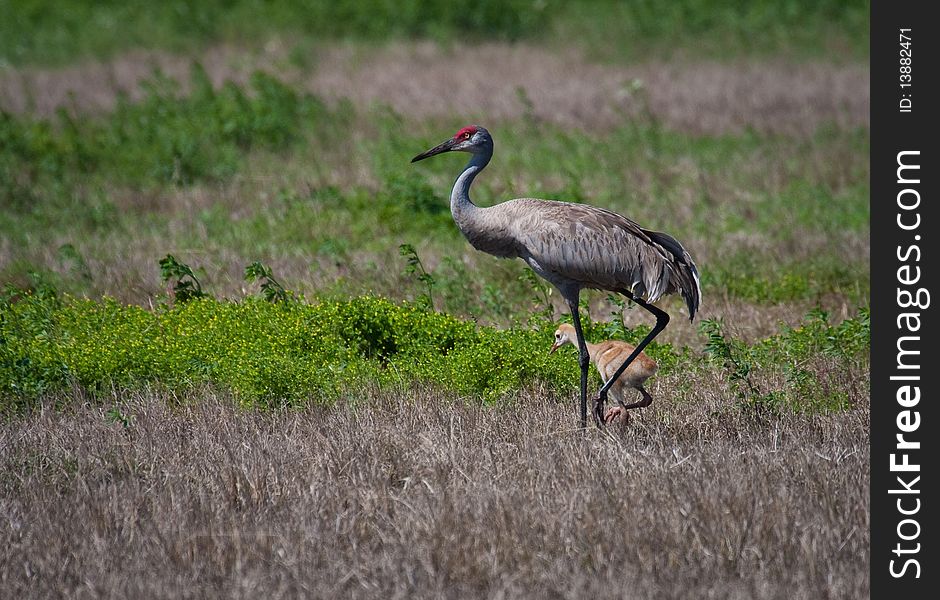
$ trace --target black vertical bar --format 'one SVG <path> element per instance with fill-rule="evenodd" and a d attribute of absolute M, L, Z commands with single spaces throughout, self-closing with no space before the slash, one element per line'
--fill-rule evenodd
<path fill-rule="evenodd" d="M 938 133 L 931 114 L 940 109 L 936 92 L 940 24 L 927 14 L 932 3 L 876 1 L 871 4 L 871 282 L 872 347 L 871 354 L 871 581 L 873 598 L 934 598 L 940 588 L 940 565 L 937 561 L 936 515 L 938 511 L 936 456 L 938 449 L 937 376 L 940 366 L 931 347 L 937 343 L 937 312 L 928 299 L 930 293 L 940 293 L 935 284 L 940 266 L 940 256 L 933 250 L 940 230 L 933 205 L 938 202 L 936 179 L 940 178 L 936 137 Z"/>

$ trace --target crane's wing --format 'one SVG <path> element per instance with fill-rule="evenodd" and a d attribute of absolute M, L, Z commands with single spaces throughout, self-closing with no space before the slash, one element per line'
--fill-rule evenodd
<path fill-rule="evenodd" d="M 518 252 L 523 258 L 530 257 L 548 274 L 555 276 L 559 281 L 570 280 L 586 287 L 616 291 L 627 290 L 650 303 L 667 294 L 680 293 L 686 301 L 692 319 L 700 305 L 701 293 L 698 271 L 690 255 L 677 240 L 667 234 L 643 229 L 635 222 L 611 211 L 587 205 L 531 199 L 519 199 L 496 206 L 506 206 L 512 217 L 510 227 L 519 247 Z"/>

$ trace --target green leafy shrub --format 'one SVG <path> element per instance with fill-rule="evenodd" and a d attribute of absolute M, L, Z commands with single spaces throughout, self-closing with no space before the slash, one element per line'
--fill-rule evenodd
<path fill-rule="evenodd" d="M 187 264 L 179 262 L 173 255 L 167 254 L 159 263 L 162 282 L 172 291 L 173 298 L 179 302 L 186 302 L 190 300 L 208 296 L 203 290 L 200 282 L 192 268 Z"/>
<path fill-rule="evenodd" d="M 778 353 L 796 360 L 803 360 L 817 353 L 848 359 L 866 358 L 870 347 L 870 308 L 862 307 L 856 317 L 847 319 L 837 326 L 831 326 L 828 313 L 820 309 L 815 309 L 809 312 L 800 326 L 794 328 L 786 327 L 781 334 L 768 338 L 755 346 L 755 351 L 763 356 L 773 353 Z"/>
<path fill-rule="evenodd" d="M 714 319 L 705 319 L 699 328 L 708 338 L 704 351 L 709 358 L 718 363 L 725 369 L 730 387 L 736 394 L 739 400 L 739 406 L 750 412 L 756 417 L 761 418 L 778 413 L 781 406 L 781 394 L 778 390 L 764 391 L 752 376 L 755 370 L 754 357 L 750 347 L 741 341 L 727 338 L 724 333 L 722 321 Z"/>
<path fill-rule="evenodd" d="M 837 326 L 830 325 L 828 313 L 818 309 L 810 311 L 799 327 L 785 327 L 781 333 L 750 345 L 740 340 L 727 336 L 721 320 L 705 319 L 699 327 L 708 340 L 704 349 L 706 358 L 721 365 L 727 375 L 729 386 L 738 398 L 741 407 L 760 417 L 777 413 L 786 408 L 792 410 L 832 411 L 846 408 L 847 397 L 844 389 L 834 389 L 825 382 L 825 373 L 817 371 L 812 363 L 826 357 L 837 360 L 839 367 L 861 366 L 868 361 L 868 351 L 870 347 L 870 310 L 866 307 L 860 309 L 857 317 L 846 319 Z M 783 385 L 776 388 L 758 380 L 760 374 L 782 374 Z"/>
<path fill-rule="evenodd" d="M 240 302 L 223 302 L 203 297 L 156 311 L 121 305 L 110 299 L 95 301 L 28 294 L 3 303 L 0 324 L 0 395 L 24 399 L 76 384 L 94 392 L 114 386 L 164 385 L 173 388 L 209 383 L 225 386 L 247 401 L 265 404 L 314 398 L 333 399 L 345 392 L 373 382 L 381 385 L 427 381 L 458 392 L 493 400 L 536 378 L 561 389 L 577 373 L 575 362 L 543 352 L 550 344 L 550 330 L 495 330 L 437 313 L 415 303 L 396 304 L 384 298 L 364 297 L 343 301 L 272 303 L 253 297 Z"/>
<path fill-rule="evenodd" d="M 7 405 L 25 406 L 40 396 L 77 385 L 93 393 L 117 387 L 130 388 L 155 385 L 178 389 L 207 384 L 226 387 L 245 402 L 264 406 L 313 400 L 332 401 L 368 386 L 397 386 L 423 382 L 469 397 L 495 402 L 536 380 L 563 394 L 576 390 L 579 370 L 571 352 L 548 353 L 555 325 L 544 320 L 505 329 L 484 326 L 431 310 L 417 302 L 397 303 L 381 297 L 366 296 L 345 300 L 270 302 L 255 296 L 236 302 L 199 297 L 155 311 L 106 299 L 99 301 L 62 297 L 45 288 L 32 292 L 6 292 L 0 299 L 0 396 Z M 844 393 L 826 387 L 808 359 L 821 353 L 841 365 L 868 360 L 869 318 L 867 309 L 833 327 L 825 314 L 815 310 L 800 326 L 750 345 L 726 336 L 718 321 L 705 321 L 701 328 L 709 336 L 704 361 L 723 365 L 742 406 L 762 414 L 784 410 L 835 410 L 844 407 Z M 680 363 L 691 369 L 702 360 L 687 350 L 653 342 L 648 349 L 666 375 Z M 767 372 L 781 372 L 785 383 L 775 390 L 757 376 Z M 607 323 L 584 323 L 589 339 L 602 340 Z M 624 337 L 635 338 L 644 332 L 623 329 Z"/>
<path fill-rule="evenodd" d="M 417 281 L 423 284 L 426 288 L 426 293 L 421 294 L 418 301 L 423 306 L 429 309 L 433 310 L 434 306 L 433 299 L 433 289 L 436 283 L 434 275 L 426 270 L 415 248 L 410 244 L 401 244 L 399 247 L 399 254 L 407 260 L 406 273 L 414 276 Z"/>
<path fill-rule="evenodd" d="M 250 283 L 259 282 L 262 296 L 267 302 L 285 302 L 290 301 L 293 297 L 273 275 L 272 269 L 259 261 L 255 261 L 246 267 L 244 275 L 244 279 Z"/>

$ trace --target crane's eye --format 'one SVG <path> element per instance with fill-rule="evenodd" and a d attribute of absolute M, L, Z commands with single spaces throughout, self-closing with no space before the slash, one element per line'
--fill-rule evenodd
<path fill-rule="evenodd" d="M 468 131 L 463 134 L 464 139 L 468 139 L 471 137 L 471 133 Z"/>

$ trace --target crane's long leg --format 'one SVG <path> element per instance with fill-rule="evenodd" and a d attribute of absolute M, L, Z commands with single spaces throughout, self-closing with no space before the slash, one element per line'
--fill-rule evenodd
<path fill-rule="evenodd" d="M 579 292 L 575 292 L 572 297 L 567 298 L 577 339 L 579 352 L 580 380 L 580 409 L 581 427 L 586 429 L 587 423 L 587 389 L 588 371 L 590 363 L 590 358 L 583 332 L 580 320 L 579 311 Z"/>
<path fill-rule="evenodd" d="M 640 343 L 599 391 L 599 395 L 594 402 L 594 410 L 595 420 L 599 419 L 599 424 L 604 422 L 603 408 L 606 402 L 608 392 L 610 388 L 633 361 L 654 338 L 666 327 L 670 319 L 668 314 L 651 304 L 634 297 L 629 291 L 624 290 L 620 292 L 656 317 L 656 324 L 651 331 Z M 646 406 L 651 402 L 644 397 L 643 401 L 624 406 L 624 408 L 635 408 Z"/>

